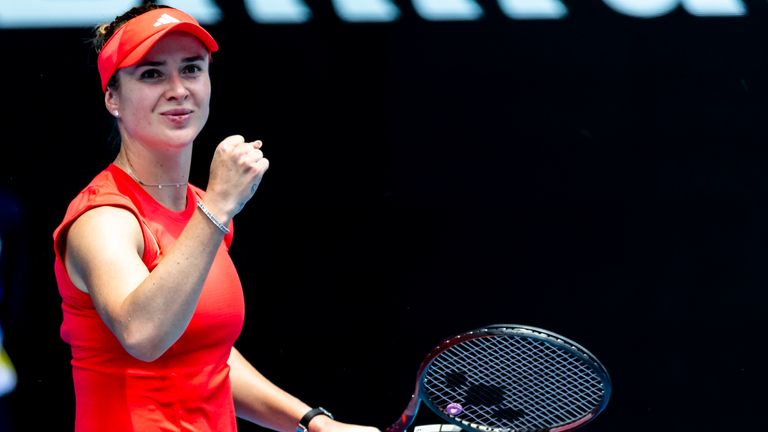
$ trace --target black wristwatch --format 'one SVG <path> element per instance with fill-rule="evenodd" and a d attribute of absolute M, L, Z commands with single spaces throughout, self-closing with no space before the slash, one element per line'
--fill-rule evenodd
<path fill-rule="evenodd" d="M 325 409 L 321 407 L 317 407 L 310 410 L 301 418 L 296 428 L 296 432 L 308 432 L 308 427 L 311 420 L 318 415 L 325 415 L 333 420 L 332 414 Z"/>

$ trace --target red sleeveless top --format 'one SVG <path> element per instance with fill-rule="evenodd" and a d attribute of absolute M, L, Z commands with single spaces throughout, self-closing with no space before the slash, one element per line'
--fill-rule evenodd
<path fill-rule="evenodd" d="M 150 362 L 141 361 L 128 354 L 99 316 L 88 294 L 75 287 L 67 274 L 62 255 L 67 229 L 75 219 L 90 209 L 99 206 L 117 206 L 131 211 L 140 222 L 145 244 L 142 260 L 151 272 L 178 237 L 196 210 L 196 198 L 205 192 L 189 184 L 187 190 L 187 207 L 179 212 L 170 211 L 157 202 L 124 171 L 112 164 L 99 174 L 71 202 L 62 222 L 54 231 L 55 273 L 62 301 L 63 321 L 60 330 L 61 338 L 71 346 L 76 409 L 75 431 L 79 432 L 102 431 L 122 432 L 179 431 L 233 431 L 237 429 L 227 361 L 234 343 L 241 331 L 244 319 L 244 301 L 241 283 L 228 252 L 232 239 L 232 227 L 220 246 L 202 291 L 197 308 L 184 334 L 157 360 Z"/>

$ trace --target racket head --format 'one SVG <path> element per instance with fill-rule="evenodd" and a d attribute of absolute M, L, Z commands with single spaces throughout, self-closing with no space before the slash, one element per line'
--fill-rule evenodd
<path fill-rule="evenodd" d="M 447 422 L 472 432 L 562 432 L 576 429 L 591 421 L 604 410 L 610 398 L 612 383 L 607 370 L 594 355 L 575 342 L 553 332 L 535 327 L 513 324 L 495 324 L 458 335 L 444 341 L 434 348 L 421 364 L 418 375 L 417 394 L 419 400 Z"/>

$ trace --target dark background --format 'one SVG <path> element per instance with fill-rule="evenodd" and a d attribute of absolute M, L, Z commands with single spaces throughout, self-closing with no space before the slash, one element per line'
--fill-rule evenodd
<path fill-rule="evenodd" d="M 254 199 L 236 219 L 236 237 L 231 251 L 245 288 L 248 317 L 238 347 L 270 379 L 312 405 L 323 405 L 343 420 L 386 427 L 399 415 L 410 397 L 418 364 L 435 343 L 453 334 L 491 323 L 517 323 L 547 328 L 579 342 L 604 361 L 616 386 L 607 409 L 586 431 L 755 430 L 764 420 L 766 295 L 768 153 L 765 129 L 768 4 L 746 1 L 750 15 L 730 18 L 697 18 L 680 9 L 652 20 L 619 15 L 598 0 L 568 1 L 568 18 L 555 21 L 519 21 L 504 16 L 494 1 L 478 1 L 487 14 L 472 22 L 429 22 L 416 15 L 408 1 L 396 1 L 404 15 L 390 23 L 343 23 L 326 1 L 307 1 L 315 17 L 303 25 L 258 25 L 236 4 L 224 5 L 222 22 L 208 27 L 223 48 L 214 56 L 212 116 L 196 144 L 192 181 L 204 187 L 212 149 L 227 134 L 262 140 L 271 167 Z M 19 387 L 5 399 L 13 430 L 72 430 L 74 407 L 68 347 L 59 339 L 60 303 L 53 273 L 52 233 L 72 197 L 115 156 L 108 140 L 112 125 L 104 108 L 88 28 L 1 30 L 0 187 L 17 201 L 19 247 L 6 267 L 21 283 L 6 284 L 2 308 L 5 345 L 19 373 Z M 243 423 L 240 430 L 259 430 Z"/>

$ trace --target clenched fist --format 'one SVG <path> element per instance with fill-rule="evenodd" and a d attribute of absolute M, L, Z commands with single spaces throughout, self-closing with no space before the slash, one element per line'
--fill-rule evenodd
<path fill-rule="evenodd" d="M 261 150 L 262 142 L 258 140 L 251 142 L 246 142 L 243 136 L 235 135 L 226 138 L 217 146 L 211 163 L 208 184 L 205 197 L 206 205 L 209 209 L 215 209 L 227 215 L 226 221 L 238 214 L 255 193 L 263 176 L 269 167 L 269 161 L 264 156 Z"/>

